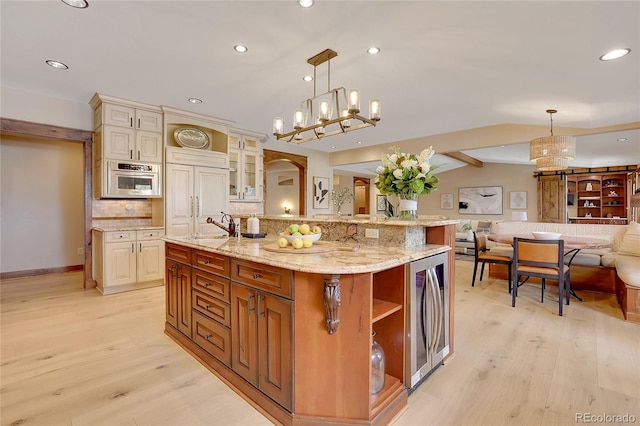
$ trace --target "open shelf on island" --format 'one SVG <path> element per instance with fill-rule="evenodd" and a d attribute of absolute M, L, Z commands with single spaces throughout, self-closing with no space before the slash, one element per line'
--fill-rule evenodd
<path fill-rule="evenodd" d="M 394 303 L 379 299 L 373 298 L 372 318 L 372 322 L 374 323 L 402 309 L 402 305 Z"/>
<path fill-rule="evenodd" d="M 393 400 L 393 395 L 404 390 L 404 385 L 396 378 L 385 373 L 385 384 L 383 389 L 377 393 L 370 396 L 371 400 L 371 416 L 374 417 L 387 406 L 389 402 Z"/>

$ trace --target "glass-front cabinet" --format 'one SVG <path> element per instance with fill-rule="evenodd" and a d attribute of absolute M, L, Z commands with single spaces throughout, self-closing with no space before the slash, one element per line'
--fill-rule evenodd
<path fill-rule="evenodd" d="M 229 137 L 229 195 L 231 200 L 260 201 L 263 199 L 263 161 L 259 138 L 247 135 L 236 133 L 232 133 Z"/>

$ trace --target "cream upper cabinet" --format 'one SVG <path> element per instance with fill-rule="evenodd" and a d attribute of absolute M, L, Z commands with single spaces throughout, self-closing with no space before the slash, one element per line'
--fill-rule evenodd
<path fill-rule="evenodd" d="M 232 200 L 255 201 L 262 201 L 263 197 L 263 163 L 262 150 L 260 146 L 260 139 L 253 135 L 238 133 L 231 133 L 229 136 L 229 195 Z"/>
<path fill-rule="evenodd" d="M 152 106 L 96 94 L 92 99 L 90 103 L 94 110 L 94 125 L 97 136 L 96 160 L 105 159 L 129 161 L 145 163 L 161 163 L 163 150 L 163 116 L 159 107 Z"/>
<path fill-rule="evenodd" d="M 162 114 L 159 112 L 144 110 L 117 104 L 103 103 L 103 109 L 102 124 L 129 128 L 146 131 L 157 132 L 162 133 Z"/>
<path fill-rule="evenodd" d="M 220 223 L 222 216 L 222 211 L 228 211 L 229 205 L 229 197 L 226 190 L 228 186 L 229 172 L 225 169 L 177 164 L 166 164 L 166 189 L 165 210 L 166 230 L 168 235 L 181 236 L 226 235 L 225 231 L 214 225 L 207 223 L 209 216 Z"/>

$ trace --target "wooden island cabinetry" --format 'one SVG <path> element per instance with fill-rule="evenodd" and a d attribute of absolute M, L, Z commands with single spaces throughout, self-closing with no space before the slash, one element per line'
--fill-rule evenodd
<path fill-rule="evenodd" d="M 203 247 L 194 238 L 166 238 L 167 268 L 167 312 L 166 333 L 270 419 L 280 424 L 388 424 L 407 404 L 408 392 L 404 382 L 405 362 L 406 264 L 415 258 L 448 251 L 447 247 L 432 245 L 410 254 L 398 264 L 386 262 L 384 267 L 357 267 L 328 268 L 326 274 L 306 270 L 295 263 L 286 268 L 285 255 L 264 252 L 259 242 L 229 240 L 225 249 Z M 386 355 L 385 385 L 382 391 L 371 395 L 371 351 L 373 330 Z M 353 262 L 359 262 L 359 256 L 373 256 L 377 249 L 352 254 Z M 331 259 L 343 259 L 346 255 L 341 253 Z"/>

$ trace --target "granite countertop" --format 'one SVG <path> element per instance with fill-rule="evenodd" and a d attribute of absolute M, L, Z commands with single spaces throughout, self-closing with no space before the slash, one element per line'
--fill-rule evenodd
<path fill-rule="evenodd" d="M 91 229 L 103 232 L 114 231 L 127 231 L 148 230 L 164 230 L 163 226 L 139 225 L 138 226 L 132 225 L 115 225 L 111 226 L 95 226 Z"/>
<path fill-rule="evenodd" d="M 411 226 L 429 227 L 456 224 L 460 222 L 460 219 L 445 219 L 436 217 L 430 218 L 428 217 L 410 220 L 401 220 L 397 218 L 388 218 L 382 215 L 362 216 L 344 216 L 338 217 L 333 215 L 325 217 L 313 217 L 293 215 L 257 215 L 257 219 L 283 220 L 293 222 L 325 223 L 334 222 L 344 223 L 365 224 L 400 226 L 406 227 Z M 245 219 L 252 215 L 238 215 L 237 217 Z"/>
<path fill-rule="evenodd" d="M 240 259 L 303 272 L 330 274 L 346 274 L 376 272 L 380 271 L 426 257 L 449 251 L 450 246 L 432 245 L 425 245 L 410 248 L 358 246 L 339 242 L 328 242 L 343 249 L 320 253 L 306 253 L 303 248 L 299 251 L 289 250 L 283 253 L 264 250 L 265 245 L 273 246 L 278 238 L 254 239 L 241 237 L 235 238 L 194 239 L 187 237 L 178 237 L 166 236 L 162 239 L 169 243 L 175 243 L 193 248 L 217 253 Z"/>

